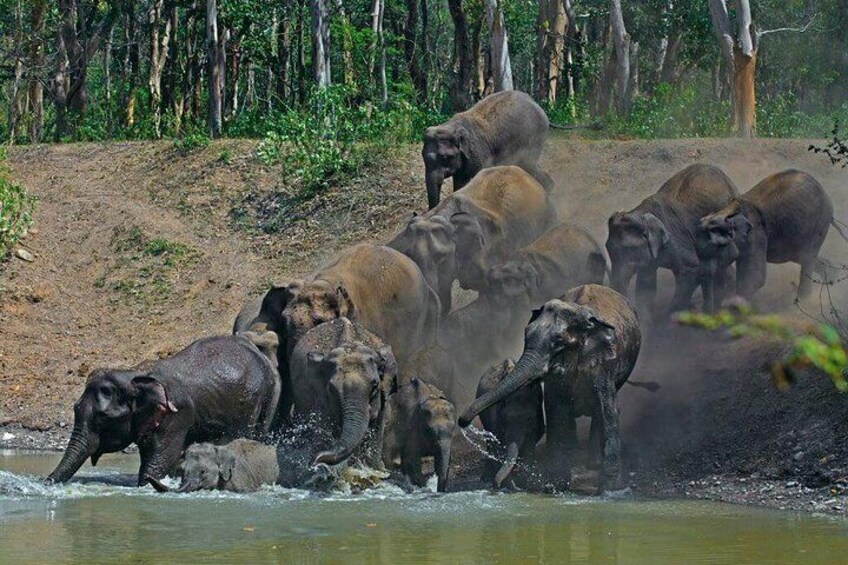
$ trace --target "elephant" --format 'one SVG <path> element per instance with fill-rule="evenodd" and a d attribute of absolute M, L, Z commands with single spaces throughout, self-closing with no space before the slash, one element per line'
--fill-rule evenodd
<path fill-rule="evenodd" d="M 548 190 L 553 186 L 552 178 L 536 166 L 548 133 L 549 123 L 546 114 L 527 94 L 517 91 L 504 91 L 486 97 L 467 111 L 459 113 L 443 124 L 427 128 L 424 133 L 422 155 L 425 167 L 425 176 L 429 210 L 439 205 L 442 184 L 446 178 L 453 177 L 454 192 L 461 189 L 482 169 L 500 165 L 518 165 L 531 174 Z"/>
<path fill-rule="evenodd" d="M 279 337 L 276 333 L 270 330 L 258 331 L 254 331 L 248 330 L 240 334 L 252 343 L 267 357 L 274 367 L 278 367 L 278 353 L 280 342 Z"/>
<path fill-rule="evenodd" d="M 186 449 L 183 463 L 181 484 L 177 491 L 182 493 L 203 490 L 222 490 L 241 493 L 257 491 L 261 486 L 275 484 L 279 475 L 279 468 L 276 447 L 244 438 L 240 438 L 220 447 L 208 442 L 193 444 Z M 169 488 L 156 479 L 150 479 L 151 483 L 158 492 L 169 492 Z"/>
<path fill-rule="evenodd" d="M 344 317 L 317 325 L 298 341 L 290 362 L 295 416 L 304 419 L 318 416 L 320 426 L 328 426 L 335 439 L 331 447 L 317 454 L 314 459 L 314 464 L 338 465 L 356 452 L 366 464 L 378 467 L 382 465 L 381 453 L 386 399 L 397 378 L 397 364 L 391 348 L 383 340 L 360 324 Z"/>
<path fill-rule="evenodd" d="M 427 478 L 422 471 L 421 458 L 430 456 L 434 457 L 438 492 L 446 492 L 449 487 L 449 472 L 451 457 L 451 446 L 456 426 L 455 407 L 439 389 L 418 378 L 414 378 L 406 384 L 397 387 L 389 396 L 386 418 L 386 431 L 383 450 L 384 462 L 390 469 L 399 458 L 401 471 L 416 486 L 426 486 Z"/>
<path fill-rule="evenodd" d="M 386 245 L 407 255 L 418 265 L 428 283 L 438 294 L 442 307 L 442 315 L 447 315 L 451 309 L 451 289 L 453 281 L 458 279 L 463 288 L 478 290 L 484 287 L 486 270 L 491 266 L 504 262 L 525 245 L 534 240 L 552 225 L 556 218 L 556 212 L 542 186 L 524 170 L 515 166 L 501 166 L 485 169 L 476 175 L 469 184 L 441 202 L 437 207 L 420 216 L 413 216 L 402 231 Z"/>
<path fill-rule="evenodd" d="M 500 307 L 527 302 L 532 309 L 549 300 L 561 296 L 562 290 L 583 284 L 603 284 L 608 268 L 605 253 L 597 241 L 583 229 L 571 224 L 563 223 L 549 230 L 520 251 L 510 260 L 489 269 L 486 276 L 485 296 Z"/>
<path fill-rule="evenodd" d="M 695 163 L 676 174 L 663 184 L 661 188 L 629 212 L 617 212 L 610 217 L 608 222 L 609 234 L 606 246 L 612 264 L 611 286 L 626 295 L 631 278 L 636 275 L 636 306 L 640 313 L 649 314 L 655 321 L 669 312 L 656 310 L 655 303 L 657 288 L 657 269 L 662 268 L 672 270 L 675 278 L 675 292 L 669 308 L 673 312 L 689 308 L 691 298 L 702 278 L 695 242 L 695 232 L 701 218 L 720 209 L 739 193 L 732 181 L 718 167 Z"/>
<path fill-rule="evenodd" d="M 535 459 L 535 446 L 545 433 L 544 423 L 542 386 L 540 381 L 534 381 L 479 414 L 484 429 L 492 434 L 498 440 L 487 442 L 487 451 L 495 453 L 499 459 L 487 461 L 483 477 L 484 482 L 491 483 L 497 488 L 501 487 L 505 480 L 511 476 L 518 461 L 533 466 Z M 511 358 L 494 364 L 481 377 L 477 390 L 477 398 L 482 397 L 496 389 L 507 375 L 513 372 L 515 365 Z"/>
<path fill-rule="evenodd" d="M 834 226 L 843 239 L 848 239 L 834 219 L 831 199 L 818 181 L 809 174 L 796 170 L 786 170 L 765 178 L 748 192 L 734 199 L 723 208 L 702 218 L 697 231 L 699 259 L 709 267 L 706 286 L 710 289 L 706 294 L 715 295 L 713 288 L 721 288 L 724 283 L 722 279 L 726 266 L 735 260 L 736 268 L 736 293 L 749 302 L 765 282 L 768 263 L 796 262 L 800 265 L 801 271 L 797 294 L 800 299 L 808 296 L 811 289 L 812 276 L 815 271 L 826 273 L 826 265 L 817 257 L 830 227 Z M 706 309 L 715 310 L 715 301 L 710 301 Z"/>
<path fill-rule="evenodd" d="M 121 451 L 133 443 L 138 445 L 141 462 L 138 477 L 139 487 L 151 479 L 161 479 L 175 467 L 185 447 L 195 442 L 214 441 L 236 437 L 262 437 L 269 434 L 273 425 L 281 387 L 278 373 L 269 360 L 246 338 L 239 336 L 218 336 L 198 340 L 169 358 L 143 363 L 131 369 L 96 369 L 89 375 L 84 391 L 74 406 L 74 426 L 69 443 L 61 460 L 48 479 L 57 482 L 68 481 L 88 457 L 94 466 L 102 454 Z"/>
<path fill-rule="evenodd" d="M 569 450 L 576 444 L 576 417 L 590 416 L 590 462 L 600 463 L 598 492 L 620 489 L 621 473 L 621 451 L 619 418 L 615 403 L 617 392 L 630 376 L 638 357 L 641 344 L 641 333 L 636 313 L 624 296 L 609 288 L 597 285 L 583 285 L 567 291 L 563 298 L 549 301 L 534 311 L 525 331 L 524 351 L 512 370 L 496 388 L 476 400 L 459 419 L 459 426 L 466 427 L 479 414 L 535 381 L 544 380 L 544 402 L 546 421 L 545 467 L 548 478 L 556 488 L 566 488 L 570 480 Z"/>
<path fill-rule="evenodd" d="M 275 286 L 265 293 L 257 313 L 254 302 L 249 301 L 237 318 L 236 330 L 273 331 L 281 337 L 277 351 L 278 365 L 283 385 L 280 409 L 281 417 L 288 417 L 291 410 L 293 393 L 289 368 L 292 351 L 299 340 L 311 329 L 324 322 L 343 317 L 355 320 L 384 339 L 391 345 L 401 367 L 405 366 L 418 350 L 426 348 L 436 340 L 441 309 L 438 296 L 428 285 L 417 265 L 408 257 L 390 247 L 362 244 L 349 248 L 337 260 L 302 280 Z"/>

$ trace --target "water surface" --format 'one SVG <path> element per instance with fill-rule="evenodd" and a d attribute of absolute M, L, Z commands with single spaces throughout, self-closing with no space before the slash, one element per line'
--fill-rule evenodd
<path fill-rule="evenodd" d="M 132 488 L 138 457 L 123 455 L 104 456 L 96 469 L 86 465 L 78 475 L 79 482 L 48 486 L 32 479 L 50 473 L 60 454 L 0 451 L 0 563 L 174 562 L 311 563 L 379 562 L 384 563 L 512 563 L 516 562 L 661 564 L 700 563 L 844 563 L 848 557 L 848 520 L 746 508 L 715 503 L 682 501 L 605 500 L 594 498 L 470 492 L 442 495 L 429 492 L 406 494 L 394 487 L 381 487 L 360 495 L 338 494 L 320 496 L 304 491 L 274 488 L 247 495 L 217 493 L 157 494 L 150 487 Z"/>

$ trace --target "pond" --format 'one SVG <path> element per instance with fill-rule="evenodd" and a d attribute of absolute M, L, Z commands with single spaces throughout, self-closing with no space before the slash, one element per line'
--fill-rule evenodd
<path fill-rule="evenodd" d="M 624 500 L 477 491 L 439 495 L 427 491 L 409 494 L 388 485 L 357 495 L 342 494 L 320 495 L 298 490 L 272 488 L 245 496 L 226 493 L 158 494 L 150 487 L 132 488 L 138 457 L 119 454 L 104 456 L 96 469 L 86 465 L 70 485 L 45 485 L 36 478 L 46 476 L 59 459 L 59 453 L 0 451 L 0 563 L 174 562 L 315 563 L 333 562 L 434 563 L 548 562 L 553 563 L 829 563 L 845 562 L 848 551 L 848 520 L 771 511 L 706 502 Z"/>

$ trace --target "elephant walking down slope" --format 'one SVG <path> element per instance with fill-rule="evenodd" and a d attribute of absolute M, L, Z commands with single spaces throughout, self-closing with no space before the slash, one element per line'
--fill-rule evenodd
<path fill-rule="evenodd" d="M 737 280 L 736 292 L 748 301 L 765 284 L 767 263 L 795 262 L 802 266 L 797 295 L 804 298 L 810 291 L 812 273 L 823 268 L 817 257 L 831 225 L 835 227 L 842 237 L 847 237 L 833 220 L 833 204 L 820 183 L 809 174 L 795 170 L 787 170 L 765 178 L 748 192 L 734 199 L 722 209 L 703 218 L 698 227 L 699 254 L 703 262 L 710 266 L 708 286 L 720 288 L 722 283 L 721 277 L 726 266 L 735 259 Z M 710 304 L 707 309 L 714 310 L 716 304 Z"/>
<path fill-rule="evenodd" d="M 260 437 L 268 434 L 274 421 L 281 387 L 276 367 L 247 339 L 240 336 L 208 337 L 197 341 L 171 357 L 141 364 L 132 369 L 96 369 L 88 378 L 84 392 L 74 405 L 74 428 L 63 458 L 48 479 L 60 482 L 69 480 L 88 457 L 94 465 L 102 454 L 121 451 L 134 442 L 138 445 L 141 462 L 137 483 L 142 486 L 149 478 L 160 479 L 173 470 L 185 448 L 192 443 L 244 436 Z"/>
<path fill-rule="evenodd" d="M 547 433 L 545 465 L 547 477 L 556 487 L 567 487 L 570 480 L 570 466 L 567 449 L 576 443 L 576 417 L 591 416 L 590 441 L 590 461 L 599 460 L 601 466 L 598 491 L 614 490 L 620 487 L 621 448 L 618 410 L 615 405 L 617 392 L 627 381 L 636 363 L 641 345 L 641 334 L 636 313 L 625 298 L 614 290 L 596 285 L 584 285 L 568 291 L 561 300 L 551 300 L 534 312 L 526 328 L 524 351 L 512 370 L 495 389 L 480 397 L 468 408 L 459 421 L 460 426 L 467 427 L 477 415 L 535 381 L 544 380 L 544 401 Z"/>
<path fill-rule="evenodd" d="M 636 306 L 641 314 L 658 318 L 670 312 L 657 310 L 654 303 L 657 291 L 657 269 L 662 268 L 672 270 L 675 278 L 675 292 L 669 310 L 673 312 L 689 308 L 691 298 L 701 279 L 701 273 L 696 247 L 696 229 L 701 218 L 720 209 L 739 193 L 732 181 L 719 169 L 710 165 L 694 164 L 673 176 L 653 195 L 647 198 L 631 211 L 614 213 L 608 221 L 609 233 L 606 245 L 612 264 L 611 283 L 617 291 L 626 295 L 631 278 L 636 274 Z"/>
<path fill-rule="evenodd" d="M 438 206 L 423 215 L 412 217 L 405 228 L 387 245 L 410 257 L 420 268 L 429 285 L 436 291 L 442 304 L 442 314 L 449 314 L 451 306 L 451 285 L 456 278 L 464 288 L 479 290 L 485 286 L 485 274 L 488 268 L 506 261 L 517 251 L 545 232 L 556 220 L 556 211 L 551 205 L 543 188 L 536 180 L 522 169 L 513 165 L 485 169 L 475 176 L 468 185 L 441 202 Z"/>
<path fill-rule="evenodd" d="M 461 189 L 482 169 L 499 165 L 518 165 L 532 175 L 549 190 L 553 183 L 549 176 L 538 168 L 537 163 L 548 133 L 549 123 L 546 114 L 527 94 L 517 91 L 505 91 L 488 96 L 467 111 L 459 113 L 443 124 L 427 128 L 424 133 L 422 155 L 425 166 L 425 174 L 429 208 L 433 208 L 439 203 L 442 184 L 446 178 L 453 177 L 454 191 Z"/>

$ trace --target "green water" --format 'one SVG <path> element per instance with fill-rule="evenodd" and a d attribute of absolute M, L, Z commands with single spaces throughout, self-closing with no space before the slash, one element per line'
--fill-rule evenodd
<path fill-rule="evenodd" d="M 142 489 L 122 485 L 132 482 L 138 459 L 130 456 L 105 456 L 96 470 L 86 466 L 78 476 L 85 482 L 48 486 L 32 479 L 50 472 L 59 455 L 0 451 L 0 563 L 81 563 L 104 562 L 143 563 L 360 563 L 516 563 L 520 562 L 656 564 L 709 563 L 848 563 L 848 521 L 701 502 L 620 500 L 474 492 L 441 495 L 425 492 L 410 495 L 386 486 L 358 496 L 341 494 L 319 497 L 308 492 L 275 488 L 248 495 L 209 493 L 157 495 L 149 486 Z"/>

